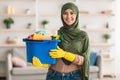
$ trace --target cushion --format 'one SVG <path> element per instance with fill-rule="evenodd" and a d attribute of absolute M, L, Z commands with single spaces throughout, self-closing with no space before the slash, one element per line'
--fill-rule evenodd
<path fill-rule="evenodd" d="M 15 67 L 27 67 L 27 64 L 24 60 L 17 57 L 12 57 L 12 62 Z"/>
<path fill-rule="evenodd" d="M 90 72 L 99 72 L 99 67 L 97 66 L 90 66 Z"/>
<path fill-rule="evenodd" d="M 90 65 L 94 66 L 96 62 L 96 60 L 98 56 L 96 52 L 91 52 L 90 55 Z"/>

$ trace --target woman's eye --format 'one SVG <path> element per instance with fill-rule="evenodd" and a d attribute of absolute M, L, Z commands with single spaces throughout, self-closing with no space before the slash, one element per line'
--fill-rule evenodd
<path fill-rule="evenodd" d="M 72 15 L 76 13 L 72 12 L 70 14 Z"/>
<path fill-rule="evenodd" d="M 68 12 L 64 12 L 64 15 L 68 14 L 66 13 Z"/>
<path fill-rule="evenodd" d="M 68 15 L 68 14 L 72 15 L 76 14 L 73 12 L 64 12 L 64 15 Z"/>

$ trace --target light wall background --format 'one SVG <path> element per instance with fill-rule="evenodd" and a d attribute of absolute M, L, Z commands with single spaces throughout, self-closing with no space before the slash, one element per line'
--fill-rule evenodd
<path fill-rule="evenodd" d="M 120 33 L 120 4 L 119 6 L 120 0 L 116 0 L 116 9 L 115 7 L 116 14 L 115 19 L 116 17 L 115 21 L 116 23 L 116 27 L 115 25 L 116 29 L 115 32 L 116 30 L 115 36 L 115 40 L 116 50 L 115 55 L 116 53 L 115 57 L 116 61 L 115 65 L 116 63 L 116 69 L 115 67 L 116 71 L 116 73 L 119 77 L 120 75 L 120 35 L 119 37 Z"/>
<path fill-rule="evenodd" d="M 88 16 L 80 15 L 80 28 L 84 26 L 85 25 L 87 25 L 87 28 L 102 28 L 105 26 L 106 22 L 109 22 L 111 27 L 115 28 L 115 31 L 111 34 L 112 36 L 112 42 L 116 43 L 115 44 L 115 47 L 111 49 L 112 53 L 110 54 L 114 57 L 115 61 L 115 64 L 112 64 L 116 67 L 109 66 L 109 67 L 111 70 L 115 70 L 115 72 L 117 76 L 119 75 L 120 77 L 120 35 L 120 4 L 119 6 L 120 0 L 116 0 L 113 2 L 112 2 L 108 0 L 103 0 L 99 1 L 89 0 L 84 1 L 80 0 L 76 0 L 78 1 L 74 3 L 77 4 L 79 8 L 79 10 L 86 10 L 91 12 L 89 13 L 94 13 L 99 11 L 102 10 L 108 9 L 110 8 L 115 12 L 115 16 L 111 17 L 107 16 Z M 9 5 L 13 5 L 16 11 L 16 13 L 24 13 L 25 9 L 30 8 L 32 14 L 33 13 L 37 12 L 37 17 L 15 17 L 13 18 L 17 21 L 16 22 L 13 27 L 14 28 L 25 28 L 27 23 L 31 22 L 33 23 L 32 27 L 36 29 L 41 29 L 42 27 L 39 22 L 45 19 L 49 20 L 50 22 L 46 27 L 46 29 L 50 31 L 50 34 L 56 34 L 56 30 L 58 30 L 62 25 L 60 17 L 60 10 L 63 3 L 69 2 L 66 0 L 55 0 L 51 1 L 47 0 L 36 0 L 39 2 L 37 3 L 33 2 L 35 1 L 26 2 L 28 1 L 18 1 L 17 3 L 17 0 L 13 2 L 9 2 L 9 1 L 4 2 L 4 0 L 2 0 L 0 3 L 0 13 L 6 12 L 3 4 Z M 17 37 L 21 40 L 22 39 L 20 38 L 27 37 L 28 33 L 26 32 L 14 32 L 10 33 L 8 32 L 6 33 L 2 32 L 1 31 L 0 36 L 4 35 L 4 37 L 2 38 L 0 38 L 0 43 L 4 42 L 5 41 L 7 36 L 13 36 L 11 37 L 19 36 Z M 90 38 L 92 41 L 96 40 L 99 42 L 103 41 L 100 36 L 102 34 L 98 32 L 98 33 L 92 33 L 88 34 L 92 37 Z M 7 17 L 1 17 L 0 20 L 1 21 Z M 1 22 L 0 21 L 0 26 L 4 26 L 5 25 Z M 93 48 L 91 48 L 94 50 L 97 50 Z M 21 6 L 24 5 L 26 6 Z M 52 14 L 53 16 L 50 15 Z M 46 15 L 48 16 L 43 16 Z M 97 34 L 97 36 L 95 35 Z"/>

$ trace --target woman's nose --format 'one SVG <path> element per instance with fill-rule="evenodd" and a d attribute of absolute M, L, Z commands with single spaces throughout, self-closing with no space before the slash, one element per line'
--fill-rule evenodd
<path fill-rule="evenodd" d="M 71 16 L 71 14 L 67 14 L 67 17 L 70 18 Z"/>

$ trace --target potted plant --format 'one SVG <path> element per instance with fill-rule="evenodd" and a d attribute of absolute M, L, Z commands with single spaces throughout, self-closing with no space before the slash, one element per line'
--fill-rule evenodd
<path fill-rule="evenodd" d="M 5 19 L 4 18 L 3 22 L 6 26 L 6 27 L 8 30 L 11 26 L 11 24 L 14 24 L 14 20 L 10 17 Z"/>
<path fill-rule="evenodd" d="M 105 42 L 108 42 L 108 38 L 109 40 L 111 36 L 109 35 L 111 34 L 103 34 L 103 38 L 105 39 Z"/>
<path fill-rule="evenodd" d="M 49 22 L 48 20 L 44 20 L 41 22 L 41 26 L 42 24 L 44 29 L 46 24 L 47 25 Z"/>

